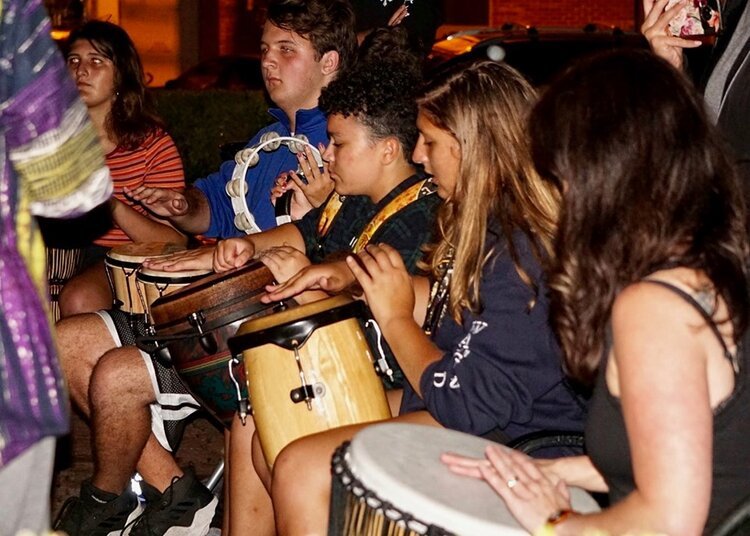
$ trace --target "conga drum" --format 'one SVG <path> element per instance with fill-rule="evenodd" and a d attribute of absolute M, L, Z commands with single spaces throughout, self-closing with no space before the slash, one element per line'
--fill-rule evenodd
<path fill-rule="evenodd" d="M 221 423 L 228 427 L 238 409 L 238 404 L 247 397 L 244 366 L 234 364 L 226 342 L 234 335 L 242 323 L 256 316 L 270 313 L 286 305 L 261 303 L 260 298 L 265 292 L 265 286 L 274 282 L 272 274 L 262 263 L 254 262 L 238 269 L 208 276 L 156 300 L 151 306 L 154 336 L 145 340 L 157 344 L 156 358 L 171 364 L 184 385 L 204 408 Z"/>
<path fill-rule="evenodd" d="M 179 289 L 202 279 L 212 272 L 205 270 L 194 270 L 171 272 L 167 272 L 140 267 L 136 273 L 136 284 L 138 296 L 147 315 L 150 323 L 154 324 L 150 314 L 150 305 L 156 300 Z"/>
<path fill-rule="evenodd" d="M 375 369 L 373 356 L 359 322 L 364 312 L 364 305 L 341 295 L 245 322 L 228 344 L 233 354 L 242 354 L 247 373 L 248 388 L 257 431 L 266 461 L 271 467 L 279 452 L 289 443 L 297 438 L 334 427 L 385 419 L 391 416 L 383 385 Z"/>
<path fill-rule="evenodd" d="M 152 258 L 164 257 L 186 249 L 185 247 L 176 244 L 156 242 L 152 243 L 133 243 L 114 247 L 106 254 L 105 263 L 107 274 L 114 299 L 114 307 L 131 314 L 142 314 L 146 313 L 146 308 L 138 293 L 136 275 L 144 260 Z"/>
<path fill-rule="evenodd" d="M 482 459 L 491 441 L 460 432 L 436 427 L 391 422 L 373 425 L 361 431 L 336 451 L 332 461 L 333 478 L 329 530 L 331 536 L 373 534 L 404 535 L 518 536 L 528 534 L 514 519 L 499 496 L 484 481 L 454 474 L 439 459 L 444 451 Z M 579 488 L 570 488 L 572 505 L 577 512 L 588 513 L 598 511 L 600 507 L 589 494 Z"/>

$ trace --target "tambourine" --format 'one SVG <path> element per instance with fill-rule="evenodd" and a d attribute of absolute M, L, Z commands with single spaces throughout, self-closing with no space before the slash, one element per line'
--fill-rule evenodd
<path fill-rule="evenodd" d="M 246 197 L 248 189 L 246 178 L 246 173 L 249 168 L 257 165 L 260 159 L 260 151 L 271 152 L 277 150 L 283 145 L 293 154 L 300 152 L 306 146 L 310 148 L 318 167 L 322 167 L 322 158 L 318 149 L 308 142 L 308 138 L 301 134 L 294 136 L 280 136 L 277 132 L 269 131 L 262 135 L 259 144 L 243 149 L 235 154 L 236 165 L 233 171 L 231 180 L 226 185 L 225 190 L 231 200 L 233 209 L 235 213 L 234 224 L 240 230 L 248 234 L 262 231 L 255 222 L 255 218 L 248 208 Z"/>

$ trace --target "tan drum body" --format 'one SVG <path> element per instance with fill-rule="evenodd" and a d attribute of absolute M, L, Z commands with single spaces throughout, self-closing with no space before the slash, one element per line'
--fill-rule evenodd
<path fill-rule="evenodd" d="M 272 343 L 246 349 L 242 352 L 247 373 L 249 393 L 260 441 L 268 464 L 272 466 L 278 453 L 288 444 L 297 438 L 336 427 L 391 418 L 390 411 L 382 383 L 375 370 L 371 352 L 356 316 L 350 316 L 316 328 L 298 348 L 297 352 L 306 384 L 310 386 L 315 396 L 308 400 L 292 401 L 296 389 L 299 394 L 301 378 L 294 351 Z M 237 336 L 263 335 L 305 322 L 355 305 L 349 298 L 335 297 L 244 323 Z"/>
<path fill-rule="evenodd" d="M 132 314 L 146 314 L 146 308 L 138 293 L 137 272 L 144 260 L 151 258 L 164 257 L 186 249 L 184 246 L 168 243 L 134 243 L 115 247 L 108 252 L 105 259 L 105 265 L 115 301 L 120 303 L 119 309 Z"/>
<path fill-rule="evenodd" d="M 150 305 L 156 300 L 175 291 L 201 279 L 212 272 L 208 271 L 198 270 L 175 272 L 167 272 L 149 269 L 141 267 L 137 270 L 136 278 L 137 290 L 139 298 L 148 313 L 150 323 L 154 324 L 150 314 Z"/>

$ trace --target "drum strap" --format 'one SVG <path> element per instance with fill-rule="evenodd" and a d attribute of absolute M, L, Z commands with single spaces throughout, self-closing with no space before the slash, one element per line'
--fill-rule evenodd
<path fill-rule="evenodd" d="M 352 249 L 352 253 L 357 253 L 364 248 L 382 225 L 391 217 L 407 206 L 421 198 L 436 193 L 436 188 L 429 178 L 416 183 L 402 192 L 393 199 L 375 215 L 361 233 Z"/>
<path fill-rule="evenodd" d="M 343 198 L 334 192 L 327 201 L 318 223 L 318 236 L 322 238 L 327 234 L 330 229 L 331 225 L 338 213 L 343 203 Z"/>

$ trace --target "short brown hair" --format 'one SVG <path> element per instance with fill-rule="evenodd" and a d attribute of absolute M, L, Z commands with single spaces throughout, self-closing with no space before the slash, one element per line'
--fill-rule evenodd
<path fill-rule="evenodd" d="M 318 59 L 328 51 L 336 51 L 339 56 L 339 73 L 346 70 L 353 64 L 356 53 L 357 43 L 355 31 L 355 18 L 353 10 L 347 0 L 270 0 L 268 8 L 267 20 L 280 28 L 299 34 L 310 41 L 315 51 Z"/>

